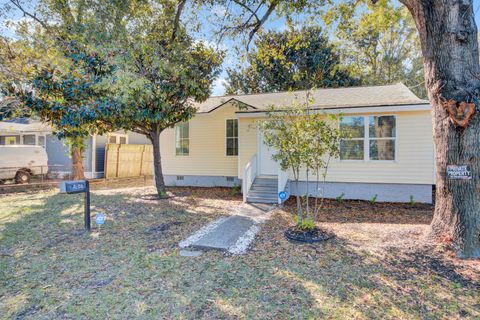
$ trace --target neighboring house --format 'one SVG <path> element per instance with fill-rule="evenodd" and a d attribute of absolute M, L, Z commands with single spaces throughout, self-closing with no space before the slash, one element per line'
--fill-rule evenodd
<path fill-rule="evenodd" d="M 432 186 L 435 182 L 434 173 L 434 158 L 431 108 L 428 102 L 417 97 L 403 84 L 381 86 L 359 87 L 314 90 L 313 108 L 342 115 L 340 126 L 353 128 L 357 135 L 341 142 L 341 156 L 330 163 L 324 195 L 329 198 L 360 199 L 369 200 L 376 196 L 377 201 L 391 201 L 406 202 L 411 201 L 432 203 Z M 161 150 L 163 170 L 167 185 L 197 186 L 225 186 L 242 185 L 245 200 L 253 202 L 277 202 L 277 192 L 286 189 L 293 195 L 298 193 L 305 194 L 307 187 L 311 195 L 320 195 L 313 182 L 306 184 L 305 172 L 301 177 L 300 190 L 296 190 L 293 183 L 287 182 L 288 174 L 281 172 L 278 165 L 271 157 L 273 152 L 263 144 L 262 136 L 255 127 L 255 122 L 266 118 L 266 111 L 270 105 L 289 106 L 294 100 L 305 101 L 306 91 L 288 92 L 218 97 L 212 97 L 205 102 L 197 105 L 198 111 L 194 119 L 161 133 Z"/>
<path fill-rule="evenodd" d="M 54 171 L 67 173 L 71 171 L 71 158 L 67 148 L 62 141 L 61 141 L 52 134 L 52 129 L 38 121 L 26 118 L 18 118 L 7 121 L 0 121 L 0 145 L 10 145 L 14 144 L 27 145 L 39 145 L 45 147 L 48 157 L 50 171 Z M 149 140 L 142 135 L 130 132 L 116 132 L 103 135 L 97 135 L 87 138 L 86 143 L 86 149 L 84 153 L 84 160 L 85 176 L 88 178 L 99 178 L 103 177 L 104 167 L 104 155 L 106 143 L 111 143 L 126 144 L 130 143 L 135 144 L 150 144 Z"/>

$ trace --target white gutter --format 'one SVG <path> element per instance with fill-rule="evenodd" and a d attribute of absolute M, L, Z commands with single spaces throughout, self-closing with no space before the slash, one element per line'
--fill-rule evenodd
<path fill-rule="evenodd" d="M 346 107 L 319 109 L 314 109 L 313 112 L 319 112 L 331 114 L 348 114 L 371 113 L 396 112 L 419 111 L 427 111 L 431 110 L 431 106 L 428 104 L 420 104 L 418 105 L 405 105 L 383 106 L 358 107 L 344 108 Z M 236 112 L 237 118 L 250 118 L 263 117 L 267 115 L 266 110 L 261 112 Z"/>

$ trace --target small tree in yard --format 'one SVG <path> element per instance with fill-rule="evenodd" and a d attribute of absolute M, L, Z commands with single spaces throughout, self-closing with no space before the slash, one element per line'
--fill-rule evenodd
<path fill-rule="evenodd" d="M 64 41 L 58 45 L 62 49 L 60 54 L 62 62 L 55 66 L 47 64 L 43 66 L 35 66 L 30 77 L 25 79 L 22 83 L 15 83 L 11 82 L 4 86 L 10 95 L 14 95 L 22 106 L 11 112 L 14 114 L 37 117 L 43 122 L 52 126 L 57 137 L 65 140 L 72 158 L 72 179 L 84 179 L 83 157 L 82 155 L 85 148 L 85 139 L 91 134 L 103 132 L 109 127 L 98 121 L 84 122 L 81 126 L 74 125 L 76 117 L 89 117 L 83 113 L 87 106 L 97 107 L 103 104 L 110 104 L 109 100 L 104 97 L 101 90 L 96 87 L 102 78 L 111 72 L 111 68 L 107 67 L 104 61 L 95 54 L 87 54 L 80 50 L 74 41 Z"/>
<path fill-rule="evenodd" d="M 292 171 L 297 193 L 296 197 L 297 209 L 297 228 L 304 230 L 311 230 L 316 228 L 315 223 L 318 217 L 318 213 L 323 201 L 319 203 L 317 198 L 315 201 L 313 211 L 310 207 L 308 200 L 309 196 L 308 187 L 305 196 L 306 200 L 303 204 L 301 197 L 298 193 L 302 169 L 306 172 L 307 185 L 312 172 L 315 176 L 316 187 L 319 191 L 320 179 L 326 180 L 329 161 L 332 156 L 338 156 L 340 133 L 335 123 L 336 116 L 325 114 L 311 108 L 312 101 L 307 94 L 307 99 L 305 103 L 294 102 L 292 106 L 286 107 L 271 107 L 267 114 L 267 120 L 260 122 L 258 126 L 264 137 L 265 144 L 275 150 L 273 157 L 279 164 L 284 171 Z"/>

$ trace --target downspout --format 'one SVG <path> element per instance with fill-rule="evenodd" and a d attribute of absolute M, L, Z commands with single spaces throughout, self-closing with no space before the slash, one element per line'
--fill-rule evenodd
<path fill-rule="evenodd" d="M 92 135 L 92 141 L 91 145 L 92 151 L 92 160 L 91 158 L 92 164 L 91 162 L 92 168 L 92 179 L 95 179 L 96 177 L 96 134 Z"/>

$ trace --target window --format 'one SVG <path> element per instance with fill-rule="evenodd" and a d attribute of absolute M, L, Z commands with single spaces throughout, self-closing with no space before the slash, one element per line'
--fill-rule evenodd
<path fill-rule="evenodd" d="M 345 134 L 346 138 L 340 141 L 340 160 L 364 160 L 365 129 L 364 119 L 363 115 L 359 117 L 342 117 L 340 123 L 340 130 Z"/>
<path fill-rule="evenodd" d="M 34 145 L 36 144 L 35 139 L 35 135 L 23 135 L 23 144 L 26 145 Z"/>
<path fill-rule="evenodd" d="M 394 116 L 369 116 L 369 149 L 370 147 L 369 155 L 371 160 L 395 160 L 395 145 L 396 125 Z"/>
<path fill-rule="evenodd" d="M 185 123 L 177 124 L 175 127 L 175 137 L 176 155 L 179 156 L 188 156 L 189 154 L 189 123 L 187 122 Z"/>
<path fill-rule="evenodd" d="M 229 156 L 238 156 L 238 119 L 227 119 L 226 122 L 226 155 Z"/>
<path fill-rule="evenodd" d="M 128 136 L 125 134 L 109 134 L 108 137 L 108 143 L 115 144 L 128 144 Z"/>
<path fill-rule="evenodd" d="M 45 136 L 40 135 L 39 137 L 38 135 L 38 145 L 44 147 L 45 147 Z"/>
<path fill-rule="evenodd" d="M 395 160 L 396 130 L 396 118 L 392 115 L 388 116 L 360 116 L 342 117 L 340 124 L 340 129 L 346 136 L 340 143 L 340 160 Z"/>
<path fill-rule="evenodd" d="M 8 136 L 10 137 L 5 137 L 5 144 L 8 145 L 13 145 L 17 144 L 17 137 L 13 136 Z"/>

